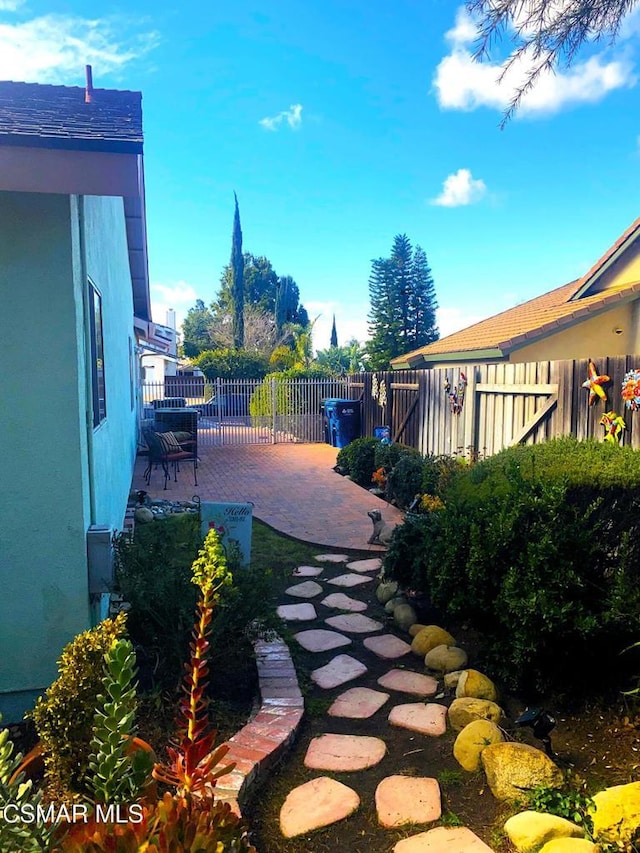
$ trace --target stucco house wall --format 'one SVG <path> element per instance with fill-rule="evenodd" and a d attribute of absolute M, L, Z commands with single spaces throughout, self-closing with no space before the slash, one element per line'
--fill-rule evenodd
<path fill-rule="evenodd" d="M 0 335 L 3 342 L 0 378 L 3 511 L 0 532 L 0 708 L 6 720 L 16 720 L 55 675 L 55 662 L 64 644 L 89 624 L 85 534 L 90 511 L 83 488 L 88 475 L 85 466 L 87 437 L 84 414 L 84 354 L 76 333 L 83 328 L 82 302 L 74 288 L 74 266 L 69 195 L 0 192 L 0 287 L 3 309 L 0 313 Z"/>

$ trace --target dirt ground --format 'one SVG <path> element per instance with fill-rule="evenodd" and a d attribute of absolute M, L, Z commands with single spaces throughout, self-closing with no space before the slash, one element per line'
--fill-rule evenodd
<path fill-rule="evenodd" d="M 514 808 L 494 800 L 482 773 L 472 774 L 462 771 L 452 755 L 454 733 L 449 730 L 444 737 L 432 738 L 390 726 L 386 719 L 392 705 L 419 700 L 390 690 L 391 698 L 370 720 L 351 720 L 326 716 L 326 710 L 337 696 L 353 685 L 375 687 L 377 678 L 395 666 L 424 673 L 420 659 L 412 655 L 393 662 L 379 659 L 361 644 L 362 635 L 352 635 L 352 646 L 320 654 L 305 653 L 294 640 L 290 643 L 304 692 L 307 712 L 294 749 L 257 792 L 245 810 L 259 853 L 316 853 L 344 851 L 351 853 L 389 853 L 398 840 L 433 826 L 415 826 L 399 831 L 381 829 L 377 824 L 374 796 L 379 781 L 392 774 L 431 776 L 439 780 L 442 793 L 443 816 L 438 824 L 468 826 L 498 853 L 511 853 L 512 849 L 501 827 Z M 589 794 L 611 785 L 640 780 L 640 720 L 624 702 L 617 700 L 612 704 L 599 704 L 566 714 L 547 706 L 557 717 L 557 726 L 551 736 L 557 763 L 579 783 L 584 780 Z M 361 806 L 351 817 L 323 830 L 291 839 L 284 839 L 279 830 L 279 813 L 286 796 L 294 787 L 320 775 L 328 775 L 353 788 L 361 798 Z M 387 744 L 388 753 L 376 767 L 354 773 L 328 773 L 304 769 L 304 757 L 311 738 L 328 732 L 382 737 Z M 337 653 L 352 653 L 368 667 L 369 672 L 359 679 L 332 690 L 319 689 L 308 677 L 308 672 L 328 662 Z M 528 731 L 513 727 L 513 720 L 526 706 L 515 697 L 506 695 L 501 703 L 509 718 L 505 728 L 507 737 L 542 747 Z M 388 624 L 389 630 L 408 640 L 408 636 L 396 630 L 374 596 L 375 582 L 345 592 L 369 604 L 367 615 Z M 454 635 L 469 654 L 469 665 L 481 668 L 472 633 L 454 630 Z M 320 595 L 314 602 L 320 620 L 336 613 L 319 603 Z M 323 579 L 345 572 L 343 566 L 326 566 Z M 454 696 L 450 694 L 426 700 L 449 705 Z M 305 623 L 294 630 L 309 628 Z"/>

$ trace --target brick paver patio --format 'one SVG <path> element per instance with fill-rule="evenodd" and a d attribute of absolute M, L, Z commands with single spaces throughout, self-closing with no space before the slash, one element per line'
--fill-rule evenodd
<path fill-rule="evenodd" d="M 346 549 L 380 551 L 381 547 L 366 544 L 373 528 L 367 512 L 375 508 L 380 509 L 385 520 L 392 525 L 402 520 L 402 514 L 396 509 L 333 471 L 337 454 L 336 449 L 326 444 L 273 444 L 199 448 L 198 487 L 194 486 L 192 465 L 184 464 L 175 483 L 172 478 L 164 492 L 162 470 L 152 472 L 150 487 L 146 486 L 142 474 L 146 464 L 146 457 L 137 459 L 132 488 L 148 490 L 152 497 L 187 500 L 196 494 L 203 500 L 229 502 L 251 501 L 254 505 L 254 516 L 285 534 L 319 545 Z"/>

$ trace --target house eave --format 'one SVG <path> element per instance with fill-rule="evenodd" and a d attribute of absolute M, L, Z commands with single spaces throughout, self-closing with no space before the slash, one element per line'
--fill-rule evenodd
<path fill-rule="evenodd" d="M 503 360 L 505 355 L 501 349 L 495 348 L 486 349 L 455 351 L 442 353 L 424 354 L 417 355 L 410 358 L 403 356 L 399 357 L 391 362 L 391 366 L 393 370 L 403 369 L 428 368 L 434 364 L 445 362 L 454 362 L 471 363 L 475 361 L 496 360 Z M 403 359 L 402 363 L 399 359 Z"/>

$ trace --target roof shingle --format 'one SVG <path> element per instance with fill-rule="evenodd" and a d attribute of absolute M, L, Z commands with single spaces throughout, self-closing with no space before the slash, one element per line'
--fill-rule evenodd
<path fill-rule="evenodd" d="M 91 103 L 85 103 L 85 88 L 6 81 L 0 81 L 0 145 L 13 145 L 135 153 L 141 153 L 143 140 L 141 98 L 141 92 L 102 89 L 93 89 Z"/>

